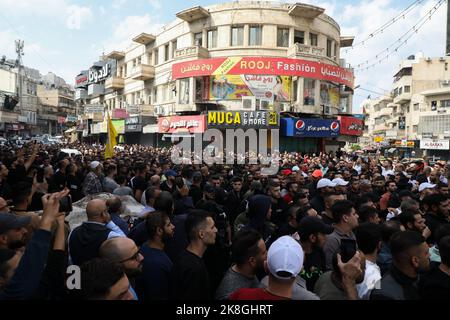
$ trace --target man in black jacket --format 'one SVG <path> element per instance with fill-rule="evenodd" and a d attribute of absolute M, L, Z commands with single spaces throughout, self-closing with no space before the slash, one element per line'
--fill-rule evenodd
<path fill-rule="evenodd" d="M 416 300 L 420 299 L 418 288 L 419 273 L 426 271 L 430 268 L 429 253 L 429 249 L 423 237 L 420 233 L 412 231 L 399 232 L 392 237 L 390 244 L 391 251 L 393 260 L 391 268 L 382 278 L 380 288 L 372 291 L 371 300 Z"/>
<path fill-rule="evenodd" d="M 114 237 L 125 237 L 125 235 L 119 227 L 112 221 L 105 201 L 101 199 L 95 199 L 88 202 L 86 209 L 88 220 L 73 230 L 69 236 L 68 240 L 69 248 L 69 256 L 73 264 L 79 265 L 99 256 L 99 249 L 103 242 Z"/>
<path fill-rule="evenodd" d="M 33 298 L 40 288 L 41 281 L 45 275 L 44 271 L 47 267 L 47 274 L 51 273 L 57 277 L 49 268 L 50 259 L 49 252 L 52 236 L 51 231 L 52 227 L 56 220 L 59 221 L 58 229 L 54 244 L 52 249 L 62 251 L 65 246 L 64 237 L 64 231 L 61 223 L 63 220 L 59 212 L 59 200 L 68 194 L 68 190 L 51 195 L 47 195 L 43 197 L 43 213 L 39 227 L 33 234 L 32 239 L 28 242 L 23 254 L 7 249 L 0 250 L 0 300 L 21 300 Z"/>
<path fill-rule="evenodd" d="M 243 181 L 241 177 L 235 176 L 231 181 L 232 185 L 232 189 L 227 198 L 226 205 L 227 212 L 230 220 L 230 224 L 233 225 L 234 221 L 238 214 L 239 214 L 245 210 L 245 206 L 241 203 L 243 202 L 244 194 L 242 190 Z"/>
<path fill-rule="evenodd" d="M 423 199 L 423 203 L 429 208 L 425 215 L 425 223 L 431 231 L 431 236 L 427 240 L 428 243 L 433 244 L 435 243 L 435 234 L 438 228 L 442 225 L 449 224 L 448 218 L 449 214 L 450 201 L 448 197 L 444 195 L 440 194 L 433 194 L 428 196 Z"/>

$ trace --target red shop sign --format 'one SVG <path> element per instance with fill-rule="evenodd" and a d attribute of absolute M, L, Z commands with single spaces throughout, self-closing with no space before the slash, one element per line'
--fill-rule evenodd
<path fill-rule="evenodd" d="M 158 123 L 158 128 L 159 133 L 179 133 L 183 132 L 188 133 L 203 133 L 206 128 L 206 116 L 201 115 L 199 116 L 179 116 L 165 117 L 159 118 Z"/>
<path fill-rule="evenodd" d="M 324 63 L 298 59 L 278 58 L 244 57 L 226 57 L 224 58 L 218 58 L 198 60 L 177 63 L 172 66 L 172 77 L 174 80 L 184 78 L 215 75 L 243 75 L 267 75 L 296 76 L 335 82 L 353 88 L 354 86 L 354 75 L 351 70 Z"/>
<path fill-rule="evenodd" d="M 340 122 L 341 126 L 340 133 L 343 135 L 361 136 L 363 135 L 364 127 L 364 121 L 360 119 L 353 117 L 339 116 L 338 119 Z"/>

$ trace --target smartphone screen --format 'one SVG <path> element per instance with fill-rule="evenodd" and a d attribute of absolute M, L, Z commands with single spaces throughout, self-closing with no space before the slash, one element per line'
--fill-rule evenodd
<path fill-rule="evenodd" d="M 342 260 L 342 262 L 346 263 L 347 262 L 356 254 L 357 249 L 357 245 L 355 240 L 347 239 L 342 239 L 341 242 L 340 248 L 340 252 Z"/>

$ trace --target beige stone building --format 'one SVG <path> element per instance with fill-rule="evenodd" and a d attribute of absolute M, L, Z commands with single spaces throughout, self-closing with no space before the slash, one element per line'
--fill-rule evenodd
<path fill-rule="evenodd" d="M 319 64 L 317 73 L 327 74 L 323 67 L 338 68 L 350 74 L 353 82 L 353 72 L 340 57 L 340 49 L 351 45 L 354 37 L 342 37 L 339 25 L 319 7 L 303 4 L 285 4 L 261 1 L 247 1 L 220 4 L 206 7 L 195 7 L 176 13 L 177 19 L 164 27 L 161 33 L 153 35 L 144 32 L 133 39 L 133 46 L 126 52 L 114 51 L 101 58 L 102 62 L 93 65 L 94 71 L 107 63 L 111 63 L 111 71 L 107 78 L 96 82 L 89 78 L 89 71 L 82 72 L 79 76 L 76 97 L 85 105 L 93 105 L 102 106 L 110 112 L 115 109 L 127 109 L 129 114 L 159 117 L 173 115 L 199 114 L 212 109 L 243 110 L 243 98 L 225 99 L 212 99 L 204 94 L 211 90 L 213 73 L 196 76 L 180 77 L 173 74 L 175 64 L 203 61 L 214 61 L 231 57 L 241 59 L 247 58 L 296 59 Z M 280 112 L 293 112 L 312 115 L 336 116 L 343 113 L 351 114 L 353 89 L 340 83 L 325 80 L 326 76 L 311 78 L 292 75 L 289 79 L 288 97 L 274 106 Z M 255 98 L 250 102 L 253 110 L 264 107 L 264 99 Z M 330 99 L 327 90 L 333 93 L 338 98 Z M 283 62 L 277 59 L 272 66 Z M 298 70 L 304 66 L 289 67 Z M 94 118 L 87 114 L 86 118 Z"/>
<path fill-rule="evenodd" d="M 392 95 L 383 99 L 374 101 L 366 101 L 365 103 L 368 120 L 366 120 L 367 134 L 373 140 L 376 136 L 388 139 L 416 141 L 415 148 L 426 150 L 441 150 L 442 152 L 448 150 L 448 141 L 450 137 L 450 72 L 449 67 L 450 57 L 426 57 L 420 53 L 401 62 L 394 76 Z M 426 149 L 430 143 L 439 144 L 441 149 Z"/>

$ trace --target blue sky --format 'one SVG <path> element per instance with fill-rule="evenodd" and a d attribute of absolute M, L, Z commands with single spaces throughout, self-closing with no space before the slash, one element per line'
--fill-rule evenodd
<path fill-rule="evenodd" d="M 111 1 L 77 0 L 0 0 L 0 56 L 14 57 L 14 40 L 19 38 L 25 40 L 25 65 L 39 69 L 44 74 L 51 71 L 63 77 L 70 84 L 78 72 L 87 67 L 101 55 L 115 49 L 125 49 L 131 42 L 131 38 L 141 32 L 158 33 L 162 26 L 173 21 L 177 12 L 198 5 L 207 6 L 225 1 L 209 0 L 184 1 L 178 0 L 115 0 Z M 365 89 L 381 93 L 391 89 L 393 72 L 400 60 L 421 51 L 427 56 L 443 56 L 445 48 L 446 7 L 444 3 L 430 20 L 401 48 L 390 56 L 388 60 L 371 69 L 356 73 L 356 83 Z M 305 0 L 304 2 L 324 7 L 327 14 L 334 18 L 340 25 L 342 35 L 352 35 L 356 37 L 355 43 L 361 40 L 410 5 L 415 0 L 375 0 L 371 1 L 345 0 Z M 365 61 L 376 61 L 375 54 L 393 43 L 431 9 L 440 0 L 424 0 L 405 17 L 376 37 L 347 53 L 341 51 L 342 57 L 355 66 Z M 355 93 L 354 109 L 358 112 L 360 103 L 370 94 L 373 98 L 378 95 L 358 89 Z"/>

